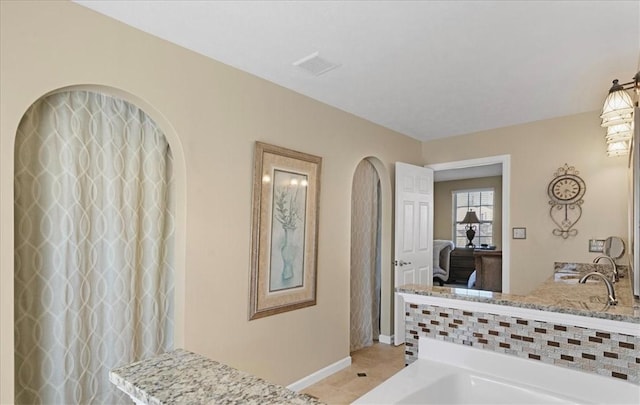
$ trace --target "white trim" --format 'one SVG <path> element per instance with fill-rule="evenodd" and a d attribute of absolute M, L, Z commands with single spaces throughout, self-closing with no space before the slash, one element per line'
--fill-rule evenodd
<path fill-rule="evenodd" d="M 635 126 L 630 157 L 630 177 L 631 181 L 630 200 L 629 202 L 630 206 L 629 213 L 633 222 L 630 223 L 629 240 L 632 244 L 629 252 L 631 267 L 633 274 L 633 294 L 637 296 L 640 295 L 640 183 L 640 107 L 634 107 Z"/>
<path fill-rule="evenodd" d="M 435 171 L 449 170 L 454 169 L 469 168 L 479 166 L 484 166 L 493 164 L 502 163 L 505 158 L 510 158 L 510 155 L 507 154 L 503 155 L 499 155 L 463 160 L 432 164 L 425 165 L 425 167 L 429 167 Z M 504 167 L 503 170 L 504 173 Z"/>
<path fill-rule="evenodd" d="M 394 342 L 394 335 L 384 335 L 380 334 L 378 338 L 379 342 L 385 344 L 392 345 Z"/>
<path fill-rule="evenodd" d="M 287 388 L 293 391 L 298 392 L 341 370 L 350 366 L 352 362 L 351 355 L 340 360 L 297 381 L 287 386 Z"/>
<path fill-rule="evenodd" d="M 510 187 L 511 181 L 510 177 L 511 173 L 511 162 L 510 155 L 502 155 L 501 159 L 503 167 L 502 182 L 502 270 L 502 293 L 510 293 L 511 288 L 510 275 L 510 266 L 511 262 L 510 255 L 511 250 L 510 245 L 511 238 L 509 233 L 510 225 Z"/>
<path fill-rule="evenodd" d="M 511 288 L 510 281 L 510 244 L 511 240 L 509 231 L 510 227 L 510 176 L 511 166 L 510 162 L 511 156 L 508 154 L 479 158 L 426 165 L 424 166 L 434 170 L 434 172 L 444 170 L 457 169 L 496 164 L 502 164 L 502 241 L 501 245 L 502 251 L 502 293 L 510 293 Z"/>
<path fill-rule="evenodd" d="M 569 325 L 620 333 L 640 337 L 640 328 L 638 324 L 607 319 L 589 317 L 563 313 L 554 312 L 525 308 L 479 302 L 459 300 L 455 299 L 406 293 L 397 293 L 403 297 L 406 303 L 429 305 L 472 311 L 479 311 L 494 314 L 503 315 L 554 323 L 559 324 Z"/>

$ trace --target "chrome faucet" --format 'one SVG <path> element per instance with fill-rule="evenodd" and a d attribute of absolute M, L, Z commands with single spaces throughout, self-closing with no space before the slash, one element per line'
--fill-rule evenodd
<path fill-rule="evenodd" d="M 618 282 L 619 280 L 619 275 L 617 266 L 614 260 L 614 259 L 609 256 L 605 255 L 601 255 L 601 256 L 596 257 L 593 262 L 593 263 L 597 263 L 601 260 L 599 259 L 604 259 L 609 260 L 613 268 L 612 283 Z"/>
<path fill-rule="evenodd" d="M 600 273 L 596 272 L 590 272 L 582 277 L 578 282 L 583 284 L 586 283 L 587 279 L 593 276 L 601 278 L 604 282 L 606 286 L 608 294 L 608 305 L 616 305 L 618 301 L 616 298 L 613 284 L 607 277 Z"/>

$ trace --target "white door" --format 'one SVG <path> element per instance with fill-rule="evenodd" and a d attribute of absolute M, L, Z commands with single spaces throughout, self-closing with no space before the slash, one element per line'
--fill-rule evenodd
<path fill-rule="evenodd" d="M 396 287 L 407 284 L 421 284 L 432 285 L 433 241 L 433 169 L 396 162 L 395 169 L 395 223 L 394 292 Z M 395 292 L 394 341 L 397 346 L 405 342 L 405 313 L 403 299 Z"/>

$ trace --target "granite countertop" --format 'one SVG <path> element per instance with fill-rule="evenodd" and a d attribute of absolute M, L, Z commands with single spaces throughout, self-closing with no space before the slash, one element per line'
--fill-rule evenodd
<path fill-rule="evenodd" d="M 622 277 L 618 283 L 613 284 L 619 304 L 614 306 L 607 305 L 606 294 L 606 288 L 602 280 L 591 278 L 584 284 L 578 284 L 578 279 L 588 272 L 596 270 L 607 276 L 610 271 L 607 265 L 601 264 L 556 263 L 554 274 L 540 286 L 527 295 L 505 294 L 494 292 L 462 288 L 453 288 L 410 284 L 396 288 L 397 292 L 464 300 L 556 312 L 635 323 L 640 323 L 640 305 L 639 300 L 633 297 L 630 278 L 626 274 L 627 270 L 626 266 L 620 266 Z"/>
<path fill-rule="evenodd" d="M 137 403 L 154 405 L 183 403 L 194 404 L 321 404 L 317 400 L 309 396 L 296 393 L 284 387 L 269 383 L 257 377 L 183 349 L 177 349 L 170 352 L 114 369 L 109 374 L 110 381 L 127 394 Z"/>

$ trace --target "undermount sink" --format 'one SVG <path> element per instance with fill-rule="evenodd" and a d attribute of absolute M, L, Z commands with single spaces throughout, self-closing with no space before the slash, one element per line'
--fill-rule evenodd
<path fill-rule="evenodd" d="M 610 305 L 604 297 L 595 296 L 591 296 L 588 300 L 577 300 L 563 299 L 557 302 L 559 307 L 563 307 L 586 310 L 595 311 L 606 311 Z"/>

